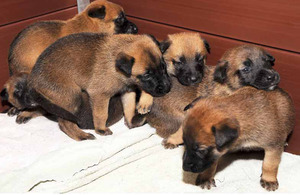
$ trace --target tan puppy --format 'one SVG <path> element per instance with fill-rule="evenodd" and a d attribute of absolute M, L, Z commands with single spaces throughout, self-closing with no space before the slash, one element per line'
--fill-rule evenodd
<path fill-rule="evenodd" d="M 183 158 L 183 170 L 191 172 L 200 173 L 197 179 L 196 184 L 209 189 L 213 186 L 215 186 L 214 177 L 219 158 L 227 152 L 239 150 L 244 148 L 248 149 L 259 148 L 265 150 L 265 157 L 263 163 L 261 179 L 260 184 L 269 191 L 273 191 L 278 188 L 277 173 L 281 157 L 287 137 L 293 129 L 294 125 L 295 112 L 291 98 L 286 92 L 279 88 L 273 91 L 266 91 L 260 90 L 250 87 L 246 87 L 238 90 L 230 96 L 205 98 L 195 102 L 191 109 L 187 113 L 187 115 L 183 123 L 183 138 L 185 145 L 185 150 Z"/>
<path fill-rule="evenodd" d="M 180 33 L 168 35 L 168 38 L 159 44 L 165 61 L 167 65 L 168 74 L 171 76 L 176 78 L 181 84 L 185 86 L 189 86 L 194 85 L 202 81 L 207 54 L 210 52 L 210 47 L 206 40 L 202 39 L 199 33 L 184 32 Z M 153 103 L 153 97 L 144 93 L 142 93 L 137 106 L 137 110 L 139 114 L 145 114 L 149 112 Z M 125 111 L 133 114 L 127 114 L 126 120 L 129 127 L 135 127 L 144 124 L 145 118 L 138 115 L 134 116 L 135 108 L 126 107 Z M 136 96 L 132 92 L 131 94 L 127 94 L 125 98 L 128 102 L 132 102 L 131 105 L 134 105 Z"/>
<path fill-rule="evenodd" d="M 137 87 L 154 96 L 162 96 L 169 92 L 171 85 L 162 56 L 161 52 L 153 39 L 146 35 L 115 35 L 109 36 L 104 34 L 84 33 L 80 33 L 67 36 L 58 40 L 42 53 L 28 78 L 28 83 L 27 87 L 23 92 L 19 100 L 26 107 L 32 107 L 39 105 L 49 112 L 60 117 L 59 123 L 62 130 L 72 138 L 77 140 L 90 139 L 95 138 L 91 135 L 80 130 L 74 123 L 85 126 L 86 121 L 82 121 L 82 114 L 86 108 L 84 98 L 87 94 L 90 102 L 92 112 L 92 119 L 96 132 L 102 135 L 108 135 L 113 134 L 107 126 L 109 100 L 111 97 L 128 91 Z"/>
<path fill-rule="evenodd" d="M 228 95 L 240 88 L 246 86 L 253 86 L 259 89 L 268 90 L 275 88 L 279 82 L 279 75 L 272 67 L 275 59 L 272 56 L 262 49 L 253 45 L 244 45 L 228 50 L 223 56 L 216 67 L 204 66 L 204 76 L 201 82 L 188 87 L 182 85 L 173 77 L 172 82 L 173 86 L 170 92 L 166 96 L 159 98 L 155 98 L 151 111 L 146 117 L 149 124 L 157 130 L 158 135 L 167 139 L 163 141 L 166 148 L 171 148 L 175 147 L 182 142 L 182 134 L 180 131 L 170 137 L 169 136 L 178 130 L 185 116 L 184 108 L 197 97 L 206 97 L 214 95 Z"/>
<path fill-rule="evenodd" d="M 105 0 L 98 0 L 93 2 L 81 13 L 66 21 L 58 21 L 60 20 L 38 22 L 29 26 L 19 33 L 12 43 L 10 47 L 8 60 L 9 62 L 10 78 L 6 83 L 2 92 L 3 97 L 7 96 L 8 101 L 14 106 L 7 113 L 11 116 L 19 113 L 19 104 L 14 97 L 14 94 L 16 94 L 20 91 L 18 83 L 24 80 L 31 71 L 38 57 L 47 47 L 60 38 L 71 34 L 83 32 L 101 32 L 109 34 L 128 33 L 137 33 L 137 28 L 135 24 L 127 20 L 122 7 L 118 5 Z M 39 112 L 32 112 L 32 116 L 28 111 L 20 114 L 17 118 L 17 123 L 25 123 L 32 117 L 43 114 Z M 6 96 L 5 93 L 9 93 Z"/>

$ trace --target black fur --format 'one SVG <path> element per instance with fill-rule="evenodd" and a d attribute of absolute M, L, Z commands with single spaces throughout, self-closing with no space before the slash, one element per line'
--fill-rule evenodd
<path fill-rule="evenodd" d="M 124 33 L 129 34 L 136 34 L 138 33 L 138 29 L 136 25 L 133 23 L 127 20 L 126 16 L 125 16 L 124 12 L 121 12 L 118 17 L 118 18 L 114 20 L 115 26 L 115 33 L 118 34 Z"/>
<path fill-rule="evenodd" d="M 170 46 L 171 44 L 170 40 L 167 40 L 160 42 L 160 49 L 163 54 L 165 53 Z"/>
<path fill-rule="evenodd" d="M 88 16 L 94 18 L 104 19 L 106 15 L 106 8 L 107 7 L 103 6 L 100 8 L 92 8 L 89 10 L 88 11 Z"/>
<path fill-rule="evenodd" d="M 215 139 L 216 147 L 218 151 L 222 151 L 224 148 L 229 146 L 235 141 L 238 136 L 238 130 L 234 128 L 232 128 L 226 125 L 222 125 L 221 128 L 222 129 L 217 130 L 213 125 L 211 129 L 215 137 Z"/>
<path fill-rule="evenodd" d="M 184 56 L 182 56 L 178 59 L 181 61 L 175 61 L 173 58 L 172 62 L 175 68 L 175 76 L 182 85 L 188 86 L 200 83 L 202 81 L 204 74 L 204 63 L 203 59 L 204 59 L 200 54 L 196 53 L 194 58 L 187 58 Z"/>
<path fill-rule="evenodd" d="M 130 77 L 132 72 L 132 67 L 135 61 L 135 59 L 131 56 L 128 55 L 124 53 L 120 53 L 117 58 L 116 60 L 116 64 L 115 65 L 118 70 L 123 73 L 126 77 Z"/>
<path fill-rule="evenodd" d="M 206 49 L 209 54 L 210 54 L 211 49 L 209 44 L 204 38 L 203 40 L 204 44 Z"/>
<path fill-rule="evenodd" d="M 198 101 L 204 98 L 203 96 L 200 96 L 195 99 L 189 104 L 184 108 L 184 111 L 188 111 L 187 110 L 192 108 Z"/>
<path fill-rule="evenodd" d="M 155 38 L 156 37 L 150 34 L 145 34 L 150 37 L 157 46 L 160 47 L 160 42 Z"/>
<path fill-rule="evenodd" d="M 149 51 L 147 53 L 149 56 L 150 61 L 148 62 L 151 63 L 147 66 L 148 68 L 145 74 L 137 76 L 141 83 L 141 88 L 148 93 L 155 97 L 159 97 L 164 95 L 170 91 L 171 87 L 171 81 L 169 75 L 167 74 L 166 65 L 163 59 L 164 58 L 158 59 L 156 59 L 154 55 Z M 161 64 L 157 67 L 157 63 Z M 163 74 L 165 76 L 160 76 Z"/>
<path fill-rule="evenodd" d="M 5 87 L 1 92 L 0 94 L 2 101 L 7 101 L 9 96 L 8 95 L 7 90 Z"/>
<path fill-rule="evenodd" d="M 214 81 L 218 82 L 222 84 L 224 84 L 226 82 L 227 78 L 227 74 L 228 62 L 225 62 L 225 65 L 220 65 L 222 66 L 218 65 L 216 68 L 214 74 Z"/>

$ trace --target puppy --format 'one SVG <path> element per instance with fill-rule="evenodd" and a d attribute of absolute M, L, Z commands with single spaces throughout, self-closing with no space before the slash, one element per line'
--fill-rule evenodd
<path fill-rule="evenodd" d="M 180 33 L 168 35 L 167 39 L 159 43 L 165 61 L 167 65 L 167 70 L 168 74 L 176 79 L 181 84 L 185 86 L 189 86 L 194 85 L 201 82 L 203 77 L 204 69 L 206 63 L 206 59 L 207 55 L 210 51 L 210 47 L 207 41 L 201 37 L 199 33 L 190 33 L 184 32 Z M 137 105 L 137 110 L 139 114 L 144 114 L 148 113 L 151 109 L 153 102 L 153 97 L 143 92 L 142 93 Z M 129 127 L 135 127 L 144 124 L 146 117 L 139 115 L 134 116 L 135 108 L 129 107 L 127 106 L 124 111 L 129 113 L 125 118 Z M 127 102 L 133 102 L 129 105 L 134 105 L 136 96 L 135 96 L 134 92 L 125 96 Z"/>
<path fill-rule="evenodd" d="M 92 134 L 85 133 L 78 128 L 75 123 L 85 126 L 85 122 L 80 117 L 86 108 L 83 96 L 88 96 L 90 103 L 93 122 L 96 132 L 102 135 L 110 135 L 112 133 L 106 124 L 108 117 L 109 99 L 117 94 L 121 94 L 136 87 L 154 96 L 162 96 L 169 92 L 171 87 L 170 79 L 166 71 L 166 66 L 163 60 L 161 51 L 152 38 L 146 35 L 115 35 L 109 36 L 104 34 L 86 33 L 80 33 L 67 36 L 58 40 L 44 51 L 40 56 L 27 80 L 27 86 L 22 93 L 18 100 L 26 107 L 34 107 L 38 105 L 45 109 L 48 112 L 60 117 L 59 122 L 60 127 L 67 135 L 76 140 L 93 139 Z"/>
<path fill-rule="evenodd" d="M 265 152 L 260 183 L 262 187 L 269 191 L 274 191 L 278 188 L 277 173 L 281 157 L 287 137 L 293 129 L 294 125 L 295 112 L 291 98 L 286 92 L 279 88 L 272 91 L 266 91 L 260 90 L 250 87 L 245 87 L 238 90 L 229 96 L 204 98 L 191 105 L 183 124 L 183 138 L 185 145 L 185 151 L 183 157 L 183 170 L 191 172 L 200 173 L 197 179 L 196 184 L 209 189 L 215 185 L 214 177 L 219 158 L 227 152 L 239 150 L 244 148 L 248 149 L 258 148 L 263 149 Z"/>
<path fill-rule="evenodd" d="M 123 8 L 118 5 L 105 0 L 98 0 L 93 2 L 81 13 L 66 21 L 58 21 L 60 20 L 38 22 L 29 26 L 19 33 L 12 43 L 10 47 L 8 60 L 10 73 L 11 76 L 4 86 L 2 94 L 8 93 L 8 102 L 14 106 L 8 112 L 9 116 L 14 115 L 19 113 L 20 108 L 14 97 L 14 91 L 21 91 L 17 88 L 22 85 L 17 83 L 27 75 L 24 75 L 30 73 L 39 55 L 50 45 L 58 39 L 73 33 L 88 32 L 101 32 L 109 34 L 130 33 L 137 34 L 137 29 L 136 25 L 129 21 L 127 19 L 124 13 Z M 41 115 L 44 112 L 31 112 L 33 116 L 30 116 L 30 112 L 26 111 L 21 113 L 17 118 L 17 123 L 25 123 L 32 117 Z"/>
<path fill-rule="evenodd" d="M 280 81 L 279 75 L 272 67 L 274 64 L 275 59 L 263 49 L 253 45 L 243 45 L 238 47 L 228 50 L 219 61 L 218 65 L 214 67 L 210 66 L 203 66 L 203 72 L 204 76 L 201 82 L 188 87 L 182 85 L 176 79 L 172 79 L 173 86 L 170 92 L 166 96 L 159 98 L 155 98 L 151 111 L 146 116 L 147 121 L 152 127 L 156 128 L 158 135 L 166 139 L 163 141 L 163 145 L 167 148 L 173 148 L 182 143 L 182 131 L 177 131 L 179 128 L 185 116 L 184 108 L 196 98 L 220 95 L 221 96 L 230 94 L 236 90 L 245 86 L 253 86 L 259 89 L 266 90 L 274 89 Z"/>

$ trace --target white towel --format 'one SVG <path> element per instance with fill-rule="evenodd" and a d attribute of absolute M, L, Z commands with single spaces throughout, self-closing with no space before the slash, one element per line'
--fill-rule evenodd
<path fill-rule="evenodd" d="M 182 156 L 183 150 L 182 146 L 173 150 L 165 150 L 161 145 L 162 138 L 155 134 L 155 130 L 148 125 L 129 130 L 124 124 L 123 120 L 111 127 L 114 135 L 103 137 L 90 130 L 85 130 L 93 133 L 98 139 L 78 142 L 71 139 L 59 130 L 57 123 L 43 117 L 39 117 L 28 122 L 28 124 L 19 125 L 15 123 L 15 117 L 11 117 L 1 114 L 0 119 L 0 192 L 129 192 L 209 192 L 191 184 L 195 181 L 196 174 L 182 172 Z M 209 191 L 213 192 L 267 192 L 259 185 L 263 153 L 239 153 L 227 155 L 221 162 L 215 178 L 217 187 Z M 278 172 L 279 188 L 277 192 L 300 192 L 300 170 L 300 156 L 284 153 Z"/>

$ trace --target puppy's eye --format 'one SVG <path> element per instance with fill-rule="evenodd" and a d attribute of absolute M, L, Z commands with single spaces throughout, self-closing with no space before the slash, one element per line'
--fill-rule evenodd
<path fill-rule="evenodd" d="M 184 63 L 180 61 L 176 61 L 173 59 L 172 61 L 173 65 L 178 66 L 182 66 L 183 64 Z"/>
<path fill-rule="evenodd" d="M 242 71 L 242 72 L 247 73 L 249 73 L 251 69 L 252 68 L 247 66 L 243 68 Z"/>
<path fill-rule="evenodd" d="M 205 149 L 199 149 L 195 152 L 196 154 L 196 155 L 202 158 L 209 152 Z"/>

